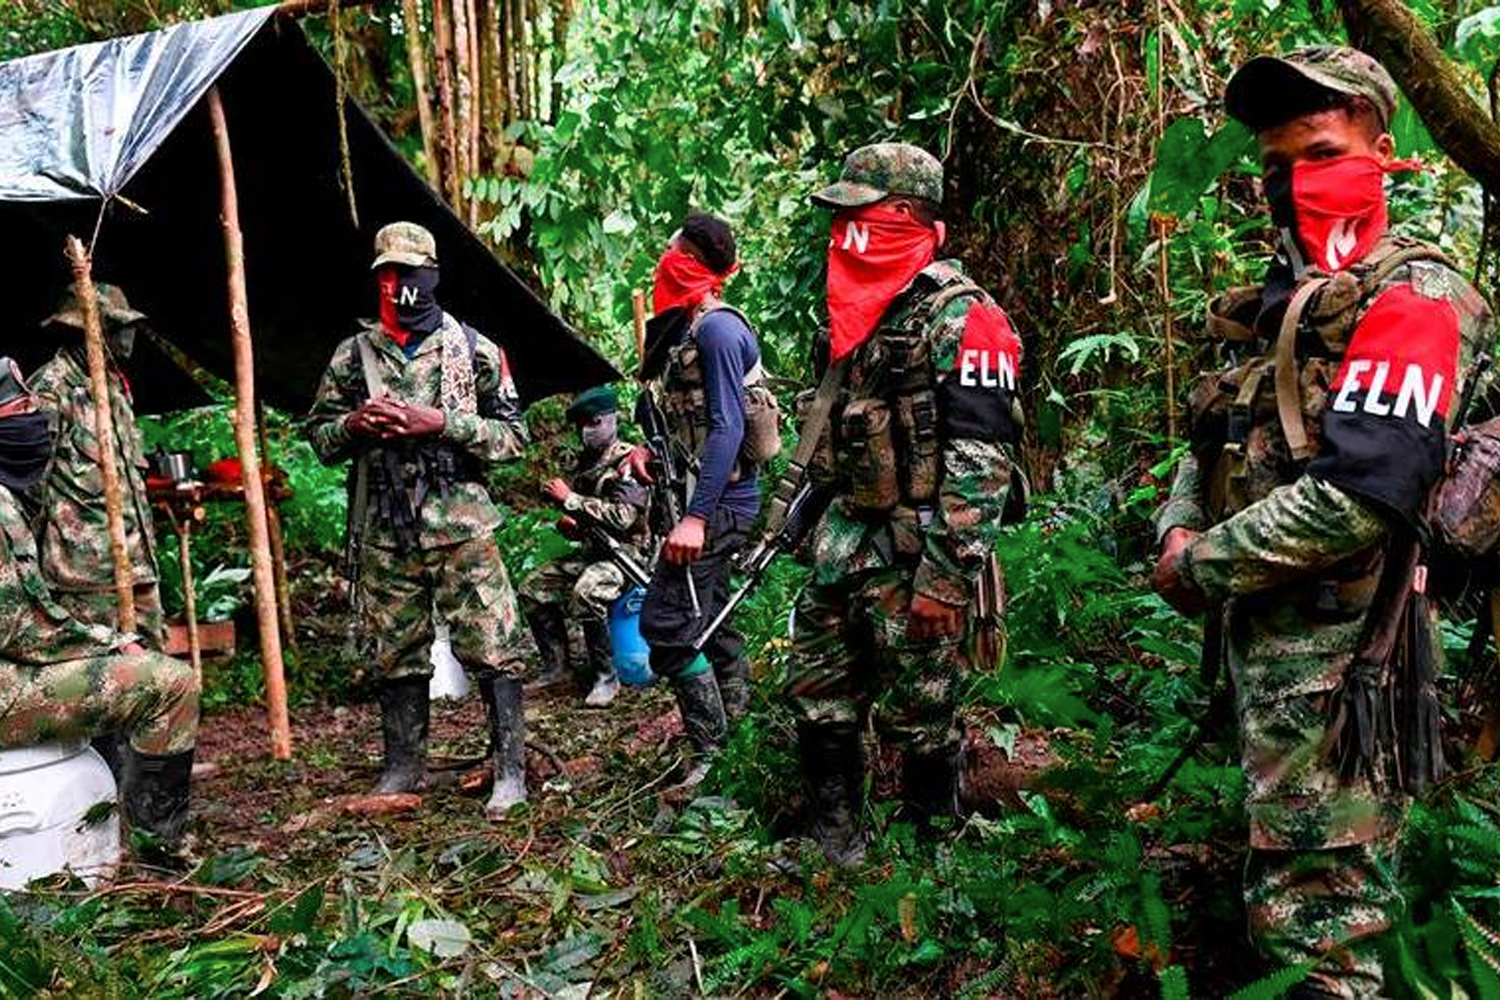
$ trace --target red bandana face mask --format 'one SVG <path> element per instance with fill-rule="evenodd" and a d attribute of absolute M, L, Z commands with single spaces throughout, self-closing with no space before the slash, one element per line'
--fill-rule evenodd
<path fill-rule="evenodd" d="M 382 267 L 378 273 L 380 318 L 382 327 L 386 333 L 396 344 L 404 349 L 410 337 L 409 333 L 401 327 L 396 305 L 397 291 L 400 282 L 394 268 Z"/>
<path fill-rule="evenodd" d="M 673 308 L 696 309 L 709 294 L 721 296 L 726 280 L 739 269 L 736 264 L 723 274 L 716 273 L 696 258 L 673 246 L 665 252 L 658 262 L 654 276 L 653 299 L 653 313 L 659 315 Z"/>
<path fill-rule="evenodd" d="M 827 293 L 830 322 L 830 361 L 837 362 L 867 340 L 891 302 L 933 259 L 940 241 L 940 229 L 923 224 L 891 205 L 879 204 L 837 214 L 834 219 L 828 253 Z"/>
<path fill-rule="evenodd" d="M 1292 229 L 1309 266 L 1328 273 L 1343 270 L 1368 255 L 1389 227 L 1384 181 L 1387 173 L 1421 168 L 1414 160 L 1384 163 L 1372 156 L 1360 154 L 1319 161 L 1305 161 L 1294 164 L 1290 172 L 1268 180 L 1266 190 L 1277 226 Z"/>

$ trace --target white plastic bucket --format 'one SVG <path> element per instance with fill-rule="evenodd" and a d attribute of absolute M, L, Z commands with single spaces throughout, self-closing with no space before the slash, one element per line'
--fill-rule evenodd
<path fill-rule="evenodd" d="M 434 668 L 429 687 L 429 697 L 433 700 L 447 699 L 462 700 L 468 693 L 470 685 L 465 670 L 452 651 L 449 629 L 445 622 L 437 621 L 435 629 L 435 636 L 430 652 L 430 661 Z"/>
<path fill-rule="evenodd" d="M 86 742 L 58 743 L 0 751 L 0 890 L 21 889 L 31 880 L 69 869 L 91 886 L 112 876 L 119 859 L 121 847 L 119 812 L 116 808 L 98 823 L 85 823 L 85 817 L 96 805 L 117 801 L 117 786 L 105 761 Z"/>

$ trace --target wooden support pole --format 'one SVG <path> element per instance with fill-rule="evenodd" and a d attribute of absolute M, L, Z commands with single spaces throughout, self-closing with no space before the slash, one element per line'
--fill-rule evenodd
<path fill-rule="evenodd" d="M 287 573 L 284 541 L 278 501 L 273 494 L 267 501 L 267 524 L 271 550 L 279 619 L 284 645 L 295 653 L 297 649 L 291 606 L 289 578 Z M 267 434 L 264 409 L 258 399 L 256 405 L 257 431 L 261 457 L 267 468 L 275 468 Z"/>
<path fill-rule="evenodd" d="M 231 334 L 235 372 L 236 405 L 233 426 L 242 470 L 260 645 L 265 678 L 272 756 L 282 761 L 291 758 L 291 733 L 271 555 L 265 493 L 257 450 L 253 350 L 249 320 L 243 239 L 240 226 L 234 166 L 230 138 L 220 93 L 215 85 L 205 95 L 218 157 L 221 188 L 221 220 L 224 232 Z"/>
<path fill-rule="evenodd" d="M 197 617 L 195 583 L 192 571 L 190 537 L 194 517 L 190 513 L 178 521 L 177 525 L 184 605 L 190 661 L 195 672 L 201 680 L 201 648 Z"/>
<path fill-rule="evenodd" d="M 87 364 L 95 417 L 95 436 L 98 443 L 108 530 L 110 537 L 114 584 L 118 608 L 118 631 L 126 633 L 134 633 L 137 625 L 134 597 L 134 575 L 128 552 L 123 517 L 123 496 L 111 399 L 97 296 L 91 277 L 91 259 L 82 242 L 76 236 L 68 236 L 66 248 L 74 276 L 75 293 L 83 315 Z M 150 531 L 150 524 L 144 524 L 140 529 Z"/>
<path fill-rule="evenodd" d="M 646 332 L 645 295 L 644 291 L 638 289 L 633 292 L 632 298 L 634 327 L 638 361 L 637 372 L 643 372 L 645 367 L 645 344 Z"/>

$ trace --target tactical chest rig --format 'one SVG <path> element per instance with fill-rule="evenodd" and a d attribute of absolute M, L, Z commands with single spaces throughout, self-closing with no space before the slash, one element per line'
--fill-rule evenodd
<path fill-rule="evenodd" d="M 1320 418 L 1354 328 L 1381 287 L 1401 268 L 1424 262 L 1452 268 L 1452 262 L 1437 249 L 1411 239 L 1386 237 L 1367 257 L 1348 269 L 1329 275 L 1312 269 L 1295 287 L 1267 350 L 1266 337 L 1254 325 L 1265 292 L 1261 286 L 1232 290 L 1210 305 L 1208 336 L 1217 340 L 1262 351 L 1256 358 L 1223 372 L 1199 379 L 1190 399 L 1193 451 L 1207 475 L 1209 517 L 1217 524 L 1296 478 L 1318 449 Z"/>
<path fill-rule="evenodd" d="M 954 267 L 939 263 L 925 269 L 888 309 L 873 335 L 851 356 L 845 389 L 837 403 L 831 425 L 832 435 L 825 436 L 814 464 L 833 469 L 847 486 L 848 512 L 864 518 L 877 519 L 890 515 L 899 505 L 914 509 L 926 519 L 938 499 L 942 471 L 935 357 L 929 331 L 933 321 L 957 298 L 984 296 L 983 290 Z M 803 397 L 799 409 L 811 402 Z"/>
<path fill-rule="evenodd" d="M 675 449 L 694 474 L 711 426 L 698 334 L 702 324 L 713 312 L 726 311 L 738 317 L 750 330 L 754 328 L 742 311 L 726 305 L 719 305 L 695 317 L 682 341 L 671 348 L 663 374 L 663 409 L 667 415 Z M 769 377 L 763 365 L 759 361 L 743 378 L 745 423 L 740 453 L 730 481 L 737 481 L 774 458 L 781 449 L 779 402 L 769 386 Z"/>

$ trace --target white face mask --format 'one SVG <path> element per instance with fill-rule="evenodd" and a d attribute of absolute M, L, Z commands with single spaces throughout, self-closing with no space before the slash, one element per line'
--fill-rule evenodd
<path fill-rule="evenodd" d="M 609 413 L 596 416 L 580 427 L 580 438 L 585 449 L 596 452 L 603 451 L 617 438 L 617 414 Z"/>

